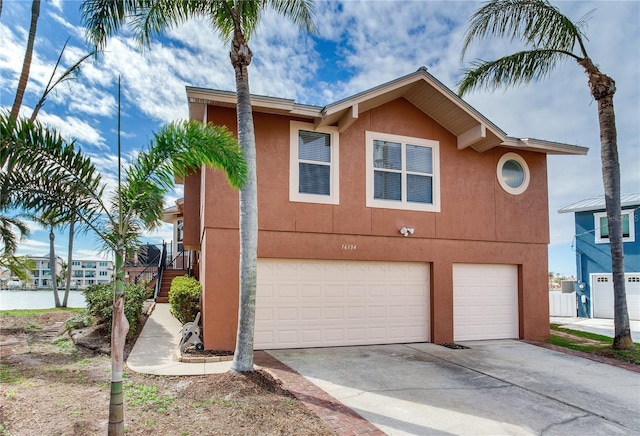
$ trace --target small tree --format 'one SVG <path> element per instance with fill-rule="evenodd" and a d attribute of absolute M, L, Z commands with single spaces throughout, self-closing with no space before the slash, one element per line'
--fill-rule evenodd
<path fill-rule="evenodd" d="M 155 135 L 154 142 L 145 150 L 138 153 L 135 160 L 126 169 L 111 202 L 104 203 L 102 197 L 105 187 L 90 159 L 75 149 L 73 143 L 67 145 L 57 133 L 49 131 L 36 121 L 14 120 L 7 116 L 0 116 L 0 130 L 2 141 L 0 152 L 0 168 L 10 161 L 15 164 L 8 181 L 21 206 L 36 212 L 47 212 L 61 203 L 76 211 L 80 220 L 97 234 L 107 248 L 115 252 L 116 289 L 113 306 L 111 392 L 109 414 L 109 434 L 124 434 L 123 387 L 124 345 L 129 326 L 124 313 L 124 258 L 127 247 L 133 246 L 141 229 L 154 229 L 162 218 L 165 194 L 173 187 L 174 177 L 184 177 L 194 169 L 205 165 L 223 169 L 231 185 L 241 187 L 246 174 L 246 165 L 236 141 L 226 129 L 197 122 L 172 123 Z M 30 195 L 19 195 L 26 192 Z"/>

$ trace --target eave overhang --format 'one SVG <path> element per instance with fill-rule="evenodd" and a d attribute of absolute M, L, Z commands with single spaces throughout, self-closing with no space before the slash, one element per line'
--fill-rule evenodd
<path fill-rule="evenodd" d="M 251 95 L 253 110 L 257 112 L 285 115 L 310 121 L 317 127 L 334 126 L 341 132 L 346 131 L 358 118 L 360 114 L 400 98 L 407 100 L 451 133 L 457 137 L 457 149 L 471 148 L 480 153 L 500 146 L 549 154 L 582 155 L 587 154 L 588 149 L 583 147 L 529 138 L 520 139 L 509 136 L 465 101 L 430 74 L 424 66 L 415 72 L 323 107 L 297 104 L 295 100 L 255 95 Z M 236 92 L 212 90 L 203 88 L 187 87 L 190 115 L 191 119 L 204 120 L 208 106 L 236 108 Z"/>

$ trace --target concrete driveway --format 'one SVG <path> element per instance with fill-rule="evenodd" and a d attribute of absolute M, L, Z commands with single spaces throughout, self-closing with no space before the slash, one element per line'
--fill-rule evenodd
<path fill-rule="evenodd" d="M 268 351 L 274 356 L 390 435 L 530 435 L 640 435 L 640 373 L 553 351 L 517 341 L 462 342 L 471 349 L 454 350 L 430 343 Z"/>

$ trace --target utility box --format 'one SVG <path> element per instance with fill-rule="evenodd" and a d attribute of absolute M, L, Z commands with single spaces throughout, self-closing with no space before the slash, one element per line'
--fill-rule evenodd
<path fill-rule="evenodd" d="M 561 289 L 562 293 L 572 293 L 576 291 L 575 287 L 577 282 L 574 280 L 562 280 L 561 283 Z"/>

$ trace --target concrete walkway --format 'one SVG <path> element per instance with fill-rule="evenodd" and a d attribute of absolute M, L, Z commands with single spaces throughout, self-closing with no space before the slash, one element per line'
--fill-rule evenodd
<path fill-rule="evenodd" d="M 152 313 L 147 320 L 126 362 L 127 366 L 135 372 L 158 375 L 200 375 L 227 372 L 231 366 L 231 361 L 222 362 L 188 363 L 178 361 L 178 350 L 182 326 L 178 320 L 170 314 L 169 309 L 170 305 L 166 303 L 156 303 Z"/>
<path fill-rule="evenodd" d="M 569 329 L 583 331 L 611 337 L 614 337 L 614 323 L 613 319 L 584 318 L 572 317 L 551 317 L 550 322 L 556 324 L 560 324 L 561 327 Z M 630 320 L 630 326 L 632 338 L 635 342 L 640 342 L 640 321 Z"/>

